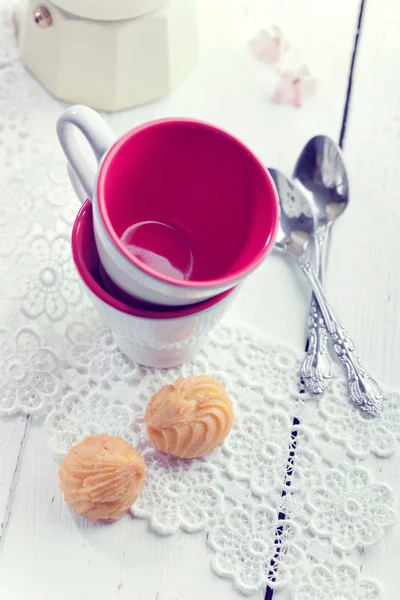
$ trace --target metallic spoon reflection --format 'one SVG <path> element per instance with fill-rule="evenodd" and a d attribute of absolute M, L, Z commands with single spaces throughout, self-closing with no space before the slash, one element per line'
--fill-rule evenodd
<path fill-rule="evenodd" d="M 287 251 L 295 257 L 303 254 L 303 248 L 308 242 L 314 230 L 315 223 L 313 215 L 308 201 L 300 191 L 287 177 L 277 170 L 273 169 L 268 169 L 271 175 L 277 188 L 281 207 L 280 223 L 275 245 L 275 249 Z"/>
<path fill-rule="evenodd" d="M 314 221 L 307 207 L 307 200 L 300 191 L 281 173 L 273 169 L 269 169 L 276 186 L 280 200 L 281 214 L 281 222 L 276 241 L 276 249 L 286 253 L 293 258 L 300 267 L 308 280 L 318 303 L 335 351 L 346 369 L 350 399 L 362 410 L 372 416 L 379 416 L 382 406 L 382 393 L 377 383 L 365 370 L 360 363 L 352 340 L 333 311 L 308 257 L 307 248 L 312 237 Z"/>
<path fill-rule="evenodd" d="M 304 192 L 313 207 L 316 221 L 314 236 L 315 247 L 314 266 L 319 280 L 323 286 L 328 242 L 331 227 L 336 218 L 340 216 L 346 207 L 349 199 L 349 186 L 347 173 L 342 152 L 336 143 L 326 136 L 320 135 L 309 140 L 302 151 L 295 168 L 293 177 L 296 185 Z M 313 294 L 311 302 L 308 326 L 308 337 L 307 352 L 301 367 L 301 375 L 307 389 L 314 394 L 320 394 L 326 389 L 332 379 L 332 365 L 328 350 L 328 334 L 317 303 Z"/>
<path fill-rule="evenodd" d="M 299 158 L 294 171 L 294 181 L 312 202 L 318 225 L 329 224 L 339 216 L 346 208 L 349 198 L 349 182 L 342 152 L 338 145 L 329 137 L 321 135 L 313 138 L 306 144 Z"/>

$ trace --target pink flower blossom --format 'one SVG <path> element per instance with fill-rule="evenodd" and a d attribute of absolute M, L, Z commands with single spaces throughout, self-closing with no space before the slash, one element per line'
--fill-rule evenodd
<path fill-rule="evenodd" d="M 298 108 L 302 106 L 305 99 L 315 94 L 317 87 L 317 83 L 306 66 L 303 66 L 296 70 L 287 70 L 280 74 L 280 79 L 275 89 L 273 97 L 273 101 L 278 104 L 288 103 Z"/>
<path fill-rule="evenodd" d="M 261 30 L 256 37 L 249 41 L 249 46 L 254 56 L 259 60 L 268 64 L 273 65 L 279 64 L 283 56 L 288 49 L 288 45 L 281 31 L 278 27 L 274 26 L 267 30 Z"/>

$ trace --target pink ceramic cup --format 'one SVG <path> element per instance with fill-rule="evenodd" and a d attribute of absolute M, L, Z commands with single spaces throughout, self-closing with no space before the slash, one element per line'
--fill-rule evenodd
<path fill-rule="evenodd" d="M 59 139 L 70 165 L 70 174 L 75 188 L 82 199 L 89 197 L 93 204 L 95 238 L 101 262 L 110 278 L 125 292 L 147 302 L 160 305 L 181 306 L 199 302 L 234 287 L 259 265 L 273 246 L 277 229 L 279 214 L 277 193 L 269 173 L 247 147 L 231 135 L 209 124 L 186 119 L 166 119 L 145 124 L 136 128 L 117 140 L 103 119 L 91 109 L 79 106 L 68 109 L 60 118 L 57 125 Z M 77 133 L 80 129 L 94 151 L 98 164 L 94 167 L 83 151 Z"/>
<path fill-rule="evenodd" d="M 210 330 L 218 323 L 227 310 L 234 297 L 236 288 L 224 292 L 203 302 L 183 308 L 158 310 L 150 310 L 127 304 L 109 294 L 103 287 L 99 271 L 100 262 L 94 238 L 93 225 L 92 205 L 88 199 L 78 213 L 72 230 L 72 254 L 79 275 L 85 287 L 87 294 L 107 325 L 111 328 L 114 339 L 121 351 L 132 360 L 141 364 L 157 368 L 165 368 L 178 365 L 191 359 L 202 347 Z"/>

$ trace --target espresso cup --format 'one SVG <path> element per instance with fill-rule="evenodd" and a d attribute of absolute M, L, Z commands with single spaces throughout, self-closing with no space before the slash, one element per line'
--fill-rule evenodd
<path fill-rule="evenodd" d="M 209 332 L 221 319 L 230 305 L 236 293 L 236 287 L 203 302 L 185 307 L 173 308 L 166 307 L 162 310 L 151 310 L 143 308 L 142 304 L 125 303 L 119 294 L 115 297 L 104 288 L 101 275 L 101 265 L 94 238 L 93 225 L 92 204 L 88 201 L 83 204 L 75 220 L 72 233 L 72 253 L 76 268 L 89 298 L 102 317 L 106 325 L 110 327 L 115 343 L 125 355 L 134 361 L 147 366 L 158 368 L 164 368 L 176 366 L 191 359 L 203 346 Z"/>
<path fill-rule="evenodd" d="M 94 110 L 76 105 L 68 109 L 58 120 L 57 129 L 60 142 L 70 166 L 71 179 L 82 201 L 88 196 L 92 201 L 95 239 L 101 262 L 107 274 L 117 286 L 130 295 L 149 303 L 164 306 L 182 306 L 200 302 L 233 288 L 261 263 L 273 246 L 279 219 L 279 205 L 276 191 L 269 173 L 247 147 L 231 135 L 209 124 L 182 118 L 165 119 L 140 125 L 117 140 L 105 121 Z M 97 165 L 87 158 L 79 131 L 83 134 L 93 151 Z"/>

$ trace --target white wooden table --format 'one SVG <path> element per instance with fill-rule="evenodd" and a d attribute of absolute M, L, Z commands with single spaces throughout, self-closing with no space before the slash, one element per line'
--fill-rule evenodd
<path fill-rule="evenodd" d="M 400 13 L 398 0 L 264 0 L 265 17 L 258 27 L 279 25 L 296 51 L 299 63 L 306 62 L 319 81 L 319 92 L 300 111 L 288 106 L 274 107 L 269 100 L 273 78 L 266 67 L 254 61 L 245 48 L 246 36 L 258 30 L 246 31 L 235 0 L 199 0 L 203 52 L 199 66 L 183 86 L 168 100 L 133 112 L 132 124 L 161 115 L 188 115 L 212 121 L 240 136 L 268 166 L 277 166 L 289 174 L 304 143 L 316 133 L 325 133 L 342 142 L 350 175 L 351 202 L 347 212 L 334 228 L 327 288 L 334 304 L 358 345 L 365 364 L 381 382 L 400 388 L 400 374 L 397 344 L 399 338 L 400 272 L 396 259 L 400 254 L 400 167 Z M 58 486 L 57 471 L 42 428 L 32 424 L 28 417 L 0 423 L 0 600 L 192 600 L 241 598 L 228 580 L 221 580 L 212 573 L 202 535 L 178 533 L 161 539 L 148 532 L 148 522 L 126 518 L 108 528 L 75 521 L 64 504 Z M 228 318 L 245 321 L 301 349 L 305 342 L 305 325 L 309 295 L 303 283 L 280 257 L 271 256 L 247 283 Z M 385 585 L 387 600 L 400 599 L 397 566 L 400 549 L 400 523 L 389 530 L 383 542 L 361 554 L 359 565 L 364 576 L 376 578 Z M 400 499 L 400 471 L 397 457 L 381 461 L 371 457 L 368 465 L 376 476 L 391 483 Z M 276 600 L 288 598 L 288 592 L 275 593 Z M 118 114 L 113 119 L 116 130 L 121 127 Z M 264 599 L 264 591 L 250 597 Z M 356 32 L 360 20 L 358 46 Z"/>

